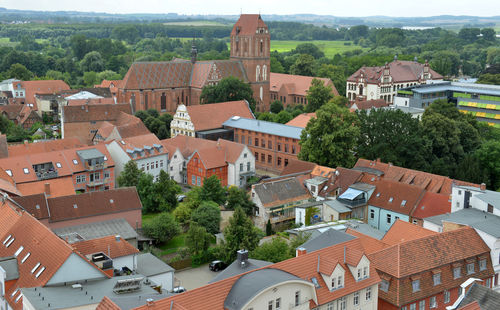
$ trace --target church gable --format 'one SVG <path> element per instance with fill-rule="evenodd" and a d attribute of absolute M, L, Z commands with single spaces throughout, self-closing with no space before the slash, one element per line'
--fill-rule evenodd
<path fill-rule="evenodd" d="M 123 89 L 156 89 L 180 87 L 187 87 L 189 84 L 189 79 L 192 69 L 192 64 L 187 61 L 182 62 L 176 61 L 171 61 L 169 62 L 141 62 L 133 63 L 124 79 Z"/>

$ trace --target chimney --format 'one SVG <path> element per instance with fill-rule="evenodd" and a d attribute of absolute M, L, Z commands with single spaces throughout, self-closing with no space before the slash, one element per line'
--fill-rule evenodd
<path fill-rule="evenodd" d="M 237 259 L 238 263 L 242 268 L 246 267 L 248 260 L 248 250 L 243 249 L 238 251 L 237 252 Z"/>
<path fill-rule="evenodd" d="M 120 235 L 116 235 L 115 238 L 117 242 L 120 242 L 121 236 Z"/>
<path fill-rule="evenodd" d="M 307 254 L 307 250 L 305 248 L 301 247 L 300 247 L 296 249 L 296 257 Z"/>
<path fill-rule="evenodd" d="M 480 189 L 481 191 L 485 191 L 486 189 L 486 184 L 485 183 L 481 183 L 480 185 Z"/>
<path fill-rule="evenodd" d="M 28 140 L 24 140 L 23 142 L 26 147 L 28 144 Z"/>
<path fill-rule="evenodd" d="M 154 300 L 151 298 L 149 298 L 145 301 L 147 301 L 147 306 L 149 307 L 154 306 Z"/>
<path fill-rule="evenodd" d="M 44 186 L 44 190 L 46 195 L 49 196 L 51 195 L 50 187 L 50 183 L 45 183 Z"/>

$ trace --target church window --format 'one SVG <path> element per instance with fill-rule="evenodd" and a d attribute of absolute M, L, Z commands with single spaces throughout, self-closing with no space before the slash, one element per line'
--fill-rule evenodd
<path fill-rule="evenodd" d="M 262 102 L 263 99 L 263 88 L 261 85 L 260 90 L 260 98 Z"/>
<path fill-rule="evenodd" d="M 256 81 L 259 81 L 260 73 L 260 67 L 258 64 L 256 67 Z"/>
<path fill-rule="evenodd" d="M 166 110 L 166 95 L 164 91 L 161 96 L 161 100 L 160 98 L 161 104 L 161 110 Z"/>
<path fill-rule="evenodd" d="M 260 53 L 262 56 L 263 50 L 263 42 L 261 39 L 260 44 Z"/>
<path fill-rule="evenodd" d="M 262 80 L 265 81 L 267 80 L 267 66 L 265 65 L 263 65 L 262 70 Z"/>

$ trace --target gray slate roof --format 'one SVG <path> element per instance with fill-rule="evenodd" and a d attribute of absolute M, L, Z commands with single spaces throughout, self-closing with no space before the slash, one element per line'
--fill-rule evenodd
<path fill-rule="evenodd" d="M 78 156 L 84 160 L 88 160 L 91 159 L 104 157 L 104 154 L 103 154 L 98 150 L 94 148 L 90 149 L 81 150 L 77 151 Z"/>
<path fill-rule="evenodd" d="M 279 136 L 291 138 L 296 139 L 300 139 L 303 128 L 276 123 L 253 119 L 244 118 L 238 117 L 230 117 L 227 121 L 223 123 L 223 126 L 248 130 L 269 134 Z"/>
<path fill-rule="evenodd" d="M 463 299 L 458 306 L 459 308 L 469 304 L 475 301 L 477 301 L 480 306 L 481 310 L 496 310 L 500 309 L 500 293 L 493 290 L 482 285 L 474 283 L 470 288 Z"/>
<path fill-rule="evenodd" d="M 53 229 L 53 232 L 63 239 L 66 236 L 71 234 L 76 233 L 83 237 L 86 240 L 90 240 L 112 235 L 119 235 L 126 240 L 137 238 L 137 234 L 135 231 L 125 219 L 115 219 L 111 220 L 92 223 Z"/>
<path fill-rule="evenodd" d="M 259 293 L 267 289 L 268 288 L 285 281 L 295 280 L 304 282 L 309 284 L 310 283 L 287 272 L 272 268 L 265 268 L 267 269 L 258 270 L 244 275 L 237 280 L 232 287 L 224 302 L 224 309 L 231 310 L 240 310 L 248 301 Z"/>
<path fill-rule="evenodd" d="M 288 178 L 290 179 L 277 180 L 277 181 L 261 183 L 254 186 L 254 190 L 263 204 L 268 204 L 276 201 L 280 201 L 302 196 L 308 194 L 307 189 L 302 185 L 298 179 L 294 178 Z"/>
<path fill-rule="evenodd" d="M 270 262 L 254 259 L 248 259 L 247 264 L 246 262 L 245 267 L 241 267 L 241 266 L 238 260 L 236 260 L 225 269 L 217 274 L 212 280 L 207 283 L 213 283 L 225 279 L 256 269 L 267 266 L 273 264 Z"/>
<path fill-rule="evenodd" d="M 374 228 L 368 224 L 364 223 L 360 223 L 357 221 L 349 221 L 344 225 L 351 229 L 359 232 L 374 238 L 380 240 L 384 237 L 385 234 L 386 233 L 382 231 L 375 228 Z"/>
<path fill-rule="evenodd" d="M 455 212 L 426 218 L 424 220 L 440 226 L 442 226 L 442 222 L 446 221 L 466 225 L 482 231 L 496 238 L 500 238 L 500 217 L 477 209 L 469 208 Z"/>
<path fill-rule="evenodd" d="M 485 191 L 485 192 L 481 194 L 477 194 L 475 197 L 487 203 L 500 210 L 500 193 L 488 190 Z"/>
<path fill-rule="evenodd" d="M 112 291 L 118 280 L 137 278 L 144 278 L 143 275 L 137 274 L 93 281 L 89 281 L 85 283 L 81 282 L 82 289 L 74 289 L 71 285 L 51 286 L 28 288 L 23 288 L 22 293 L 28 299 L 35 309 L 41 310 L 50 309 L 61 309 L 96 304 L 105 296 L 113 297 L 117 295 Z M 142 284 L 141 289 L 136 291 L 125 294 L 129 297 L 143 295 L 157 294 L 159 296 L 164 296 L 157 293 L 154 289 L 147 285 Z"/>
<path fill-rule="evenodd" d="M 325 204 L 325 205 L 339 213 L 344 213 L 353 211 L 349 208 L 349 207 L 344 204 L 340 202 L 336 199 L 332 200 L 326 200 L 322 202 Z"/>
<path fill-rule="evenodd" d="M 137 272 L 148 277 L 157 275 L 169 272 L 174 272 L 173 268 L 159 259 L 151 253 L 142 253 L 137 256 Z"/>
<path fill-rule="evenodd" d="M 345 242 L 351 240 L 355 239 L 357 238 L 344 232 L 336 230 L 332 228 L 327 230 L 320 235 L 314 238 L 309 240 L 300 246 L 300 248 L 304 248 L 308 253 L 328 247 Z"/>
<path fill-rule="evenodd" d="M 122 295 L 116 295 L 108 296 L 119 308 L 123 310 L 127 310 L 142 306 L 147 303 L 147 299 L 151 299 L 155 301 L 173 296 L 174 294 L 165 292 L 165 289 L 161 294 L 157 292 L 151 293 L 146 293 L 138 295 L 130 295 L 130 296 L 126 294 Z"/>
<path fill-rule="evenodd" d="M 0 258 L 0 266 L 6 273 L 6 277 L 5 281 L 9 281 L 11 280 L 18 279 L 19 277 L 19 272 L 16 258 L 12 256 L 13 257 L 8 257 Z"/>

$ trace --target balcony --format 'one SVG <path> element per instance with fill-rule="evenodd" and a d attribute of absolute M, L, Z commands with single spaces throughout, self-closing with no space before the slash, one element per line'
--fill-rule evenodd
<path fill-rule="evenodd" d="M 52 171 L 42 171 L 36 172 L 36 173 L 38 180 L 44 180 L 48 179 L 57 178 L 58 176 L 58 172 L 54 170 Z"/>
<path fill-rule="evenodd" d="M 104 162 L 92 165 L 90 165 L 86 164 L 86 170 L 89 171 L 94 171 L 103 169 L 107 168 L 107 164 Z"/>
<path fill-rule="evenodd" d="M 366 204 L 367 202 L 366 198 L 357 199 L 353 200 L 338 198 L 337 199 L 338 201 L 348 206 L 352 207 L 356 207 L 361 206 Z"/>
<path fill-rule="evenodd" d="M 272 224 L 278 223 L 282 222 L 295 219 L 295 213 L 290 213 L 292 214 L 288 214 L 276 216 L 270 216 L 271 225 Z"/>
<path fill-rule="evenodd" d="M 93 187 L 100 186 L 104 184 L 109 182 L 109 178 L 104 178 L 106 179 L 101 179 L 87 182 L 86 185 L 88 187 Z"/>

